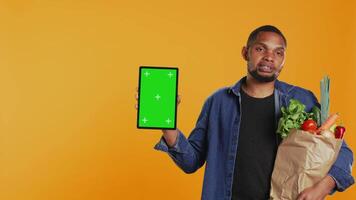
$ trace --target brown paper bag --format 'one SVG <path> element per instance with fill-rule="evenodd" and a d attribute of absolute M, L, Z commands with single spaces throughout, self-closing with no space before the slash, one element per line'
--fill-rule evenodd
<path fill-rule="evenodd" d="M 288 137 L 283 140 L 278 149 L 271 181 L 271 186 L 270 199 L 277 200 L 295 200 L 300 192 L 316 183 L 326 176 L 332 165 L 335 161 L 342 144 L 342 140 L 331 137 L 327 138 L 320 135 L 316 135 L 300 130 L 292 129 Z"/>

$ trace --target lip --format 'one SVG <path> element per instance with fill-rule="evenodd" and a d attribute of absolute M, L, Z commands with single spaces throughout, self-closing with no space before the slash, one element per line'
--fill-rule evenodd
<path fill-rule="evenodd" d="M 266 73 L 270 73 L 273 72 L 274 67 L 273 64 L 267 63 L 261 63 L 257 65 L 258 69 L 258 71 Z"/>

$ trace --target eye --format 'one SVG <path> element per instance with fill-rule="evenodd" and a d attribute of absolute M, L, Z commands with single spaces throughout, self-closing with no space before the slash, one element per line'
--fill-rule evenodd
<path fill-rule="evenodd" d="M 282 51 L 278 51 L 275 53 L 279 56 L 283 56 L 284 54 L 284 52 Z"/>
<path fill-rule="evenodd" d="M 263 48 L 261 47 L 256 47 L 256 51 L 259 52 L 263 51 Z"/>

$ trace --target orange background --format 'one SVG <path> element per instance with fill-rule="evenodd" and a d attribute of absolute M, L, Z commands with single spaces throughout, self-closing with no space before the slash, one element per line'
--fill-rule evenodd
<path fill-rule="evenodd" d="M 266 24 L 276 25 L 283 31 L 288 40 L 287 60 L 280 79 L 312 90 L 319 97 L 319 81 L 325 73 L 331 76 L 331 110 L 340 112 L 347 131 L 346 139 L 351 148 L 356 152 L 356 108 L 354 102 L 356 98 L 355 80 L 356 76 L 356 25 L 355 4 L 353 0 L 339 2 L 330 0 L 308 1 L 236 1 L 177 1 L 155 0 L 148 1 L 110 0 L 62 0 L 54 1 L 34 0 L 0 1 L 0 200 L 58 200 L 169 199 L 200 199 L 204 168 L 189 176 L 180 171 L 167 155 L 153 150 L 153 146 L 161 136 L 161 131 L 137 130 L 134 94 L 138 81 L 138 69 L 139 65 L 176 66 L 180 68 L 180 82 L 179 89 L 182 99 L 178 114 L 178 127 L 188 135 L 193 127 L 205 99 L 218 88 L 233 84 L 246 73 L 246 65 L 240 55 L 240 51 L 251 31 L 258 26 Z M 329 199 L 351 199 L 356 196 L 356 190 L 354 186 L 344 193 L 338 193 Z"/>

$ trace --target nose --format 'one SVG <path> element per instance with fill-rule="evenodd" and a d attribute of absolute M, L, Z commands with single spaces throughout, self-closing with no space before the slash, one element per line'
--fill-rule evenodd
<path fill-rule="evenodd" d="M 273 52 L 267 51 L 266 52 L 263 59 L 266 61 L 271 62 L 273 62 L 274 58 L 274 56 Z"/>

